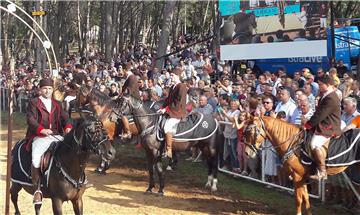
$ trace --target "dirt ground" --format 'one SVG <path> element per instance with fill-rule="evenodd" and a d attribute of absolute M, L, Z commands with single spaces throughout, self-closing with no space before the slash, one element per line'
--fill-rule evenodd
<path fill-rule="evenodd" d="M 145 160 L 140 159 L 131 161 L 130 165 L 124 166 L 124 162 L 119 162 L 109 169 L 107 175 L 99 175 L 93 172 L 96 166 L 97 158 L 94 156 L 87 169 L 87 174 L 89 181 L 95 185 L 87 189 L 84 195 L 84 214 L 153 214 L 274 214 L 265 211 L 272 211 L 262 204 L 254 202 L 241 200 L 241 198 L 228 193 L 220 192 L 215 195 L 211 195 L 204 187 L 205 183 L 193 183 L 192 178 L 183 178 L 169 177 L 166 184 L 165 195 L 162 197 L 155 194 L 145 194 L 148 176 L 145 167 Z M 0 189 L 1 193 L 1 207 L 3 207 L 5 188 L 6 166 L 6 157 L 7 131 L 2 128 L 1 133 L 0 151 L 1 171 Z M 19 206 L 22 214 L 33 214 L 32 196 L 23 190 L 19 194 Z M 51 214 L 52 212 L 50 199 L 44 199 L 43 205 L 41 209 L 42 214 Z M 73 214 L 71 202 L 64 202 L 63 207 L 64 214 Z M 15 141 L 24 136 L 24 130 L 15 130 L 13 135 Z M 15 212 L 11 203 L 10 207 L 11 215 Z M 0 208 L 2 213 L 5 208 Z"/>
<path fill-rule="evenodd" d="M 206 170 L 197 163 L 193 165 L 198 168 L 186 169 L 183 163 L 188 161 L 180 160 L 179 169 L 173 172 L 167 172 L 166 179 L 165 196 L 159 196 L 155 194 L 147 194 L 144 192 L 147 187 L 148 177 L 145 158 L 141 151 L 131 150 L 135 155 L 125 155 L 129 150 L 125 150 L 118 154 L 114 163 L 108 171 L 108 175 L 99 175 L 93 172 L 99 160 L 94 154 L 91 159 L 86 172 L 89 180 L 94 186 L 87 189 L 83 197 L 84 207 L 84 214 L 89 215 L 134 214 L 244 214 L 248 215 L 257 214 L 288 214 L 289 208 L 285 209 L 284 206 L 270 206 L 256 200 L 268 190 L 261 188 L 249 198 L 249 191 L 245 191 L 241 193 L 231 188 L 223 189 L 224 179 L 229 183 L 233 183 L 237 187 L 241 186 L 246 187 L 243 182 L 221 176 L 222 180 L 219 180 L 219 191 L 212 195 L 204 188 L 206 177 Z M 0 134 L 0 214 L 3 214 L 5 202 L 4 197 L 5 192 L 6 160 L 7 130 L 2 126 Z M 22 190 L 19 194 L 19 207 L 22 214 L 34 214 L 31 195 Z M 276 192 L 269 192 L 275 194 L 273 198 L 281 202 L 288 198 L 286 205 L 293 203 L 292 197 L 287 194 L 276 194 Z M 41 209 L 42 214 L 52 214 L 51 203 L 50 199 L 44 199 L 43 205 Z M 63 214 L 73 214 L 71 202 L 63 202 Z M 25 134 L 25 130 L 14 130 L 13 138 L 14 142 L 22 138 Z M 14 214 L 14 209 L 12 203 L 10 203 L 10 214 Z M 326 213 L 316 213 L 319 214 L 330 214 L 328 210 Z M 133 147 L 134 145 L 123 146 L 126 147 Z M 254 199 L 257 201 L 251 201 L 246 199 Z M 194 172 L 187 174 L 189 170 Z M 157 191 L 156 187 L 153 191 Z"/>

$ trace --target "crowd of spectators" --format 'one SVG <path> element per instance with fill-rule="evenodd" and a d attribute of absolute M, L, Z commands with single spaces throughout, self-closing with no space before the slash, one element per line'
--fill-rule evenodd
<path fill-rule="evenodd" d="M 138 78 L 141 94 L 144 100 L 152 100 L 156 101 L 166 98 L 171 82 L 170 72 L 175 68 L 179 68 L 183 71 L 182 80 L 189 87 L 187 111 L 211 114 L 222 123 L 223 134 L 225 138 L 224 145 L 224 152 L 221 156 L 221 168 L 227 169 L 236 173 L 253 177 L 260 177 L 261 162 L 265 164 L 264 169 L 267 181 L 285 186 L 291 187 L 288 171 L 283 167 L 279 157 L 273 148 L 263 151 L 265 154 L 263 162 L 256 160 L 249 160 L 244 152 L 243 125 L 246 114 L 250 112 L 280 118 L 285 121 L 302 127 L 314 112 L 319 98 L 317 79 L 326 74 L 330 75 L 335 83 L 334 88 L 337 92 L 342 102 L 342 120 L 345 127 L 351 125 L 354 118 L 359 115 L 360 83 L 352 75 L 340 60 L 338 65 L 325 72 L 321 67 L 316 71 L 311 71 L 307 68 L 297 71 L 287 71 L 283 68 L 273 71 L 255 72 L 249 67 L 242 69 L 238 68 L 236 63 L 216 61 L 215 55 L 211 52 L 209 44 L 204 45 L 198 44 L 166 58 L 163 68 L 159 69 L 154 67 L 156 53 L 145 45 L 130 46 L 122 52 L 116 55 L 110 63 L 105 63 L 103 55 L 94 51 L 90 51 L 85 58 L 75 55 L 65 58 L 59 72 L 60 86 L 64 86 L 66 91 L 65 104 L 76 98 L 76 91 L 73 83 L 80 77 L 85 77 L 85 84 L 90 88 L 96 88 L 107 94 L 114 100 L 121 94 L 121 88 L 125 80 L 125 71 L 131 70 Z M 24 110 L 26 106 L 27 99 L 37 95 L 37 89 L 41 74 L 34 66 L 34 62 L 27 60 L 18 59 L 16 66 L 15 91 L 18 108 Z M 328 201 L 341 202 L 350 208 L 353 201 L 349 198 L 350 189 L 339 176 L 333 176 L 328 185 Z M 6 79 L 4 74 L 1 78 L 1 86 L 6 88 Z M 174 52 L 176 48 L 169 47 L 168 52 Z M 263 146 L 272 146 L 269 142 L 265 141 Z M 314 188 L 311 192 L 317 192 Z"/>

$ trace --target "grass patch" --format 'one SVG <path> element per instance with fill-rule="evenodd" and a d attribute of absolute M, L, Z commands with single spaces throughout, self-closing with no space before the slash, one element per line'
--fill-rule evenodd
<path fill-rule="evenodd" d="M 243 179 L 237 179 L 225 174 L 219 172 L 218 177 L 219 182 L 218 185 L 218 195 L 229 195 L 246 200 L 263 203 L 275 210 L 275 214 L 287 215 L 290 214 L 295 214 L 295 200 L 293 195 L 273 189 L 271 190 L 264 187 L 264 185 L 259 184 Z M 188 182 L 197 186 L 204 186 L 207 179 L 207 167 L 203 164 L 184 161 L 183 156 L 180 156 L 178 167 L 175 171 L 166 173 L 166 183 L 178 183 L 181 185 L 181 181 Z M 145 171 L 145 162 L 146 162 L 144 150 L 139 151 L 134 148 L 134 145 L 131 144 L 124 147 L 117 147 L 117 158 L 115 162 L 120 163 L 118 167 L 125 166 L 133 166 L 132 162 L 136 162 L 138 169 L 142 167 Z M 312 210 L 313 214 L 324 215 L 332 214 L 336 211 L 337 214 L 349 214 L 344 211 L 332 207 L 321 205 L 318 200 L 311 199 Z M 137 162 L 141 160 L 144 162 Z M 179 182 L 179 178 L 182 180 Z"/>
<path fill-rule="evenodd" d="M 25 129 L 27 128 L 26 115 L 27 114 L 16 112 L 14 112 L 12 116 L 13 116 L 13 128 L 16 129 Z M 1 111 L 0 114 L 1 125 L 3 128 L 1 129 L 7 129 L 7 126 L 9 122 L 8 117 L 8 112 L 4 111 Z M 6 126 L 6 128 L 3 127 Z"/>

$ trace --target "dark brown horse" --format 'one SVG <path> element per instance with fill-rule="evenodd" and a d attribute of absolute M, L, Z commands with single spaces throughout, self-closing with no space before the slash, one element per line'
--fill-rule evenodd
<path fill-rule="evenodd" d="M 303 138 L 304 134 L 300 128 L 296 126 L 275 118 L 269 117 L 253 117 L 251 115 L 244 132 L 246 146 L 246 152 L 251 151 L 259 152 L 262 143 L 266 138 L 270 141 L 282 159 L 285 167 L 291 170 L 295 192 L 296 206 L 297 215 L 302 214 L 302 206 L 305 207 L 306 214 L 311 214 L 309 198 L 307 187 L 305 183 L 310 173 L 311 169 L 310 167 L 302 164 L 299 152 L 299 148 L 300 140 Z M 339 167 L 327 167 L 327 171 L 328 175 L 333 175 L 344 171 L 349 166 L 341 166 Z M 356 168 L 360 169 L 360 164 L 354 164 Z"/>
<path fill-rule="evenodd" d="M 60 142 L 54 152 L 52 161 L 48 171 L 47 184 L 43 183 L 41 190 L 44 198 L 51 198 L 52 202 L 53 214 L 62 214 L 62 205 L 64 201 L 71 201 L 73 205 L 74 214 L 83 214 L 83 207 L 82 196 L 87 188 L 83 185 L 86 180 L 85 175 L 85 169 L 91 151 L 110 160 L 114 159 L 115 151 L 110 143 L 106 132 L 101 122 L 95 118 L 91 117 L 77 124 L 72 131 L 65 135 L 64 141 Z M 35 190 L 31 183 L 30 174 L 23 169 L 24 161 L 30 166 L 31 158 L 31 154 L 25 151 L 21 141 L 13 148 L 12 179 L 12 185 L 10 190 L 11 194 L 11 199 L 15 208 L 15 215 L 21 214 L 18 207 L 18 193 L 23 187 L 28 193 L 33 194 Z M 39 214 L 41 205 L 35 205 L 36 214 Z M 22 173 L 28 181 L 20 179 L 22 177 L 13 175 Z"/>
<path fill-rule="evenodd" d="M 159 139 L 156 131 L 159 126 L 159 114 L 153 111 L 143 104 L 143 102 L 131 96 L 129 97 L 123 97 L 119 99 L 116 109 L 118 111 L 125 115 L 134 115 L 135 123 L 140 133 L 141 139 L 141 143 L 145 151 L 148 163 L 149 179 L 149 185 L 146 191 L 150 193 L 155 186 L 154 175 L 154 171 L 155 169 L 159 177 L 159 183 L 160 185 L 158 193 L 162 195 L 165 184 L 164 179 L 164 174 L 162 166 L 162 152 L 164 145 Z M 214 131 L 212 131 L 210 135 L 202 139 L 200 138 L 195 141 L 186 140 L 186 142 L 180 142 L 174 141 L 173 146 L 173 151 L 183 151 L 193 146 L 197 147 L 202 151 L 206 158 L 208 166 L 208 179 L 205 186 L 211 188 L 211 191 L 217 191 L 218 154 L 223 137 L 220 131 L 217 121 L 209 116 L 203 116 L 208 118 L 210 123 L 216 125 Z M 194 139 L 198 138 L 198 135 L 193 137 Z M 208 122 L 204 120 L 205 124 Z"/>

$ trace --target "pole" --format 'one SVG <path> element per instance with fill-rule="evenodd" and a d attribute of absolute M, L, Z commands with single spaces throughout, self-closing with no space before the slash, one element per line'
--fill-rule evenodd
<path fill-rule="evenodd" d="M 331 1 L 330 4 L 330 10 L 331 20 L 330 18 L 331 26 L 331 62 L 330 62 L 332 67 L 336 66 L 335 65 L 335 56 L 336 58 L 335 53 L 336 53 L 335 46 L 335 35 L 334 31 L 335 33 L 334 24 L 334 14 L 333 1 Z"/>
<path fill-rule="evenodd" d="M 1 21 L 2 13 L 0 9 L 0 73 L 2 70 L 2 65 L 3 67 L 2 61 L 3 63 L 2 48 L 2 31 L 1 33 L 2 29 L 2 19 Z M 0 5 L 1 7 L 1 3 Z"/>
<path fill-rule="evenodd" d="M 10 189 L 11 168 L 11 158 L 12 138 L 12 126 L 13 122 L 12 118 L 13 110 L 13 76 L 14 72 L 15 62 L 13 58 L 11 58 L 10 61 L 10 71 L 8 85 L 9 92 L 8 97 L 9 98 L 8 105 L 9 103 L 8 112 L 8 135 L 7 156 L 7 171 L 6 180 L 5 209 L 5 215 L 9 215 L 9 209 Z"/>

